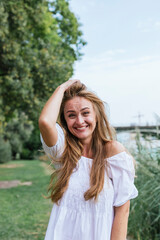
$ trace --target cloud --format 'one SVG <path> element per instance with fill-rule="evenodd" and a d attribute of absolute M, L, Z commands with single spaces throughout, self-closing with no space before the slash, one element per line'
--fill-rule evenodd
<path fill-rule="evenodd" d="M 160 30 L 160 21 L 156 21 L 150 18 L 145 21 L 142 21 L 138 22 L 137 27 L 139 30 L 139 31 L 144 32 L 148 32 Z"/>
<path fill-rule="evenodd" d="M 94 80 L 96 85 L 97 84 L 102 84 L 102 86 L 106 78 L 113 79 L 123 82 L 123 78 L 126 77 L 125 78 L 129 77 L 129 78 L 134 80 L 134 77 L 138 82 L 139 80 L 139 84 L 147 78 L 147 79 L 152 78 L 152 81 L 154 81 L 154 78 L 160 78 L 160 73 L 159 69 L 160 61 L 160 56 L 151 56 L 147 55 L 135 58 L 128 58 L 120 59 L 104 57 L 103 53 L 102 56 L 91 58 L 84 58 L 83 62 L 77 62 L 75 67 L 76 69 L 76 77 L 77 79 L 77 74 L 79 79 L 85 79 L 89 82 Z M 101 78 L 101 82 L 96 82 L 99 77 Z M 139 75 L 138 77 L 138 73 L 139 71 Z"/>
<path fill-rule="evenodd" d="M 160 28 L 160 21 L 156 21 L 158 22 L 155 22 L 155 26 Z"/>
<path fill-rule="evenodd" d="M 113 56 L 118 54 L 122 54 L 126 52 L 126 50 L 124 49 L 113 49 L 112 50 L 108 50 L 102 54 L 104 55 Z"/>
<path fill-rule="evenodd" d="M 87 71 L 96 73 L 101 72 L 106 73 L 104 72 L 112 71 L 116 71 L 121 68 L 124 68 L 142 66 L 147 63 L 150 62 L 157 61 L 155 60 L 160 60 L 160 56 L 156 56 L 146 55 L 140 57 L 134 58 L 126 58 L 128 57 L 124 54 L 119 57 L 119 53 L 120 54 L 127 52 L 123 49 L 120 49 L 116 50 L 110 50 L 97 55 L 91 58 L 92 57 L 85 57 L 85 55 L 82 62 L 75 63 L 78 65 L 82 72 Z"/>
<path fill-rule="evenodd" d="M 92 68 L 102 68 L 103 66 L 107 67 L 111 67 L 116 65 L 116 58 L 118 58 L 125 54 L 126 52 L 126 50 L 124 49 L 111 49 L 113 50 L 108 50 L 100 53 L 95 56 L 91 57 L 85 57 L 84 55 L 83 62 L 83 67 Z"/>
<path fill-rule="evenodd" d="M 153 111 L 160 115 L 159 109 L 160 95 L 159 96 L 160 82 L 159 83 L 160 76 L 160 72 L 159 68 L 160 64 L 160 55 L 156 56 L 146 55 L 135 58 L 129 58 L 125 55 L 123 59 L 118 59 L 114 56 L 108 57 L 108 52 L 97 55 L 93 58 L 85 58 L 84 56 L 83 62 L 78 62 L 77 64 L 75 78 L 79 79 L 87 85 L 91 89 L 97 93 L 100 98 L 109 103 L 111 115 L 111 121 L 114 125 L 119 124 L 128 124 L 134 121 L 133 116 L 139 112 L 144 114 L 144 123 L 149 122 L 153 122 L 154 120 L 152 116 Z"/>

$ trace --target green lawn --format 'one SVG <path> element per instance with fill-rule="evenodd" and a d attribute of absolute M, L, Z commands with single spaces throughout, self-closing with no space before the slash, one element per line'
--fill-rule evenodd
<path fill-rule="evenodd" d="M 7 189 L 0 189 L 0 240 L 7 240 L 36 239 L 40 240 L 44 239 L 45 232 L 47 227 L 50 214 L 52 206 L 50 199 L 44 199 L 42 195 L 47 195 L 47 189 L 49 182 L 50 177 L 45 168 L 43 163 L 37 160 L 31 161 L 19 161 L 13 161 L 6 164 L 17 164 L 17 168 L 2 168 L 3 163 L 0 166 L 0 181 L 13 180 L 19 180 L 23 182 L 28 181 L 32 182 L 32 186 L 18 186 L 13 188 Z"/>

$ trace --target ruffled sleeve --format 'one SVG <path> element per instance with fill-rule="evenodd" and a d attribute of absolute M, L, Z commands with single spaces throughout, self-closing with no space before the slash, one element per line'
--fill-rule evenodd
<path fill-rule="evenodd" d="M 117 207 L 122 205 L 128 201 L 129 200 L 137 197 L 138 196 L 138 192 L 134 184 L 135 171 L 134 169 L 133 158 L 129 154 L 124 151 L 109 158 L 107 158 L 109 169 L 109 176 L 111 179 L 113 184 L 114 192 L 114 199 L 113 206 Z"/>
<path fill-rule="evenodd" d="M 42 144 L 43 148 L 48 157 L 52 158 L 50 157 L 59 158 L 61 156 L 64 150 L 64 144 L 65 142 L 64 133 L 62 129 L 59 124 L 56 123 L 56 128 L 58 133 L 58 137 L 57 142 L 54 146 L 50 147 L 47 146 L 43 139 L 42 135 L 40 133 L 40 137 Z"/>

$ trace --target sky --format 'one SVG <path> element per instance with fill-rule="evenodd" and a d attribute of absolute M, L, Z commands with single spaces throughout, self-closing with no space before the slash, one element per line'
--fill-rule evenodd
<path fill-rule="evenodd" d="M 74 66 L 74 74 L 72 78 L 80 79 L 89 89 L 93 91 L 104 101 L 108 104 L 110 122 L 115 126 L 122 126 L 134 124 L 156 124 L 156 119 L 155 114 L 160 115 L 160 0 L 136 0 L 132 1 L 126 0 L 70 0 L 70 8 L 82 24 L 81 29 L 83 33 L 83 39 L 87 41 L 87 45 L 82 49 L 83 55 L 80 61 L 77 61 Z"/>

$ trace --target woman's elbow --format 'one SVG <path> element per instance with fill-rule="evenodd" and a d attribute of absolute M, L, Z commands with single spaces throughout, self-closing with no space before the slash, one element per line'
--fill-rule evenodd
<path fill-rule="evenodd" d="M 40 115 L 38 122 L 39 126 L 40 129 L 45 128 L 47 128 L 52 124 L 48 121 L 49 120 L 44 117 L 41 117 Z"/>

